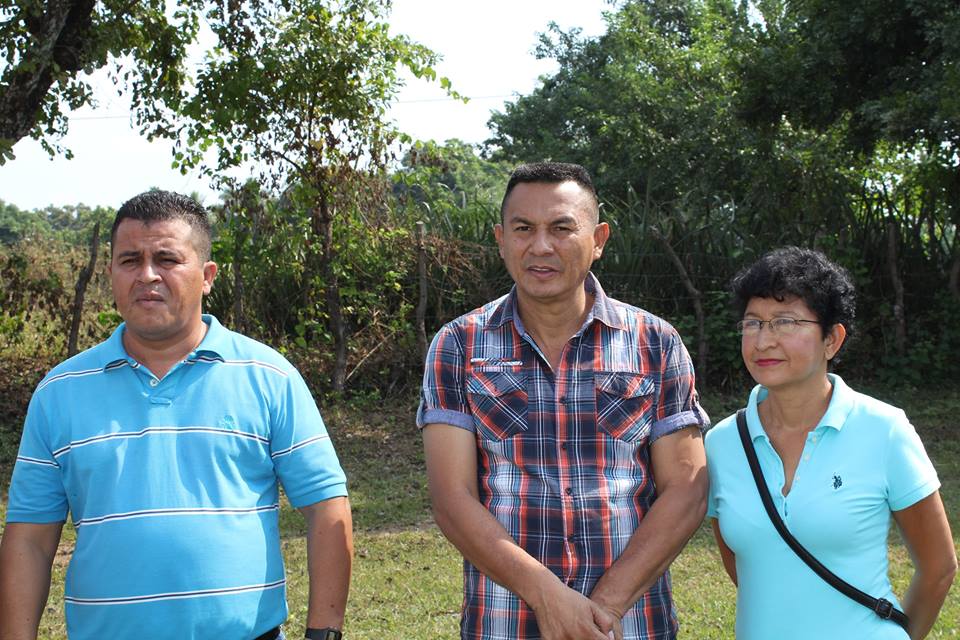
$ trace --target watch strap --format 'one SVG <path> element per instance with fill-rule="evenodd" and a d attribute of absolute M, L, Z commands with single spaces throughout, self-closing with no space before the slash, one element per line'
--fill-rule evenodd
<path fill-rule="evenodd" d="M 332 628 L 324 628 L 320 629 L 312 628 L 307 628 L 304 637 L 308 640 L 342 640 L 342 633 L 340 630 Z"/>

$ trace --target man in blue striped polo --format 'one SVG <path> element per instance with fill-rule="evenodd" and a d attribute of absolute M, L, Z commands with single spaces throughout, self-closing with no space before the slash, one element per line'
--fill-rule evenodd
<path fill-rule="evenodd" d="M 124 321 L 108 340 L 58 365 L 39 384 L 31 400 L 10 487 L 6 527 L 0 546 L 0 639 L 34 639 L 49 590 L 51 567 L 68 511 L 78 535 L 65 586 L 66 630 L 71 640 L 128 638 L 245 640 L 284 637 L 280 626 L 288 616 L 278 522 L 280 481 L 289 500 L 306 517 L 309 579 L 308 638 L 338 639 L 343 620 L 351 569 L 352 529 L 345 477 L 317 408 L 300 374 L 276 351 L 227 329 L 201 310 L 203 296 L 210 292 L 218 267 L 210 258 L 210 228 L 205 209 L 188 197 L 156 190 L 139 195 L 122 205 L 113 224 L 110 273 L 116 305 Z"/>

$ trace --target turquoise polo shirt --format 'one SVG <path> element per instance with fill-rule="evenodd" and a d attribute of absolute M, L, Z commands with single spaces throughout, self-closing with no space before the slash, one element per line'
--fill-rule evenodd
<path fill-rule="evenodd" d="M 785 480 L 783 465 L 761 425 L 756 407 L 768 394 L 760 385 L 752 390 L 747 408 L 747 423 L 771 496 L 788 529 L 814 556 L 841 578 L 875 597 L 883 597 L 900 607 L 888 577 L 887 541 L 892 511 L 904 509 L 935 492 L 941 484 L 918 436 L 903 411 L 850 389 L 839 376 L 829 375 L 834 390 L 827 411 L 815 429 L 809 432 L 789 495 L 780 493 Z M 705 435 L 710 485 L 708 516 L 717 519 L 723 539 L 735 554 L 738 581 L 736 635 L 739 640 L 842 638 L 846 640 L 904 640 L 909 637 L 901 628 L 834 590 L 799 559 L 776 532 L 762 505 L 737 430 L 735 416 L 729 416 Z"/>
<path fill-rule="evenodd" d="M 78 536 L 64 586 L 67 629 L 70 640 L 141 637 L 155 639 L 254 638 L 286 620 L 285 575 L 279 540 L 279 480 L 295 508 L 346 494 L 345 478 L 313 398 L 299 373 L 273 349 L 224 328 L 213 316 L 203 316 L 210 329 L 199 346 L 160 380 L 127 354 L 122 344 L 123 324 L 107 341 L 60 364 L 40 382 L 31 400 L 9 492 L 7 522 L 51 523 L 64 521 L 69 511 Z"/>

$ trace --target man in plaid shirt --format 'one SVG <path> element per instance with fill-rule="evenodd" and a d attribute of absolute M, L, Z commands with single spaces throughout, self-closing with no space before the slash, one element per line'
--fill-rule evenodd
<path fill-rule="evenodd" d="M 607 224 L 598 222 L 599 206 L 589 174 L 576 164 L 540 163 L 517 167 L 508 184 L 495 234 L 502 258 L 515 284 L 510 293 L 445 325 L 434 338 L 427 357 L 418 424 L 422 429 L 433 512 L 443 532 L 465 557 L 461 638 L 471 640 L 626 640 L 676 638 L 677 627 L 667 568 L 704 518 L 707 482 L 701 432 L 709 420 L 697 401 L 692 363 L 676 331 L 660 318 L 607 297 L 590 269 L 611 233 Z"/>

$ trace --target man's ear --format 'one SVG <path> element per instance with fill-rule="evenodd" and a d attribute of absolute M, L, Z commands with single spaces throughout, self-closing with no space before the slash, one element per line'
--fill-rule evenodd
<path fill-rule="evenodd" d="M 595 260 L 600 258 L 602 254 L 604 246 L 610 235 L 610 230 L 609 225 L 605 222 L 600 222 L 595 227 L 593 232 L 595 245 L 593 253 L 593 259 Z"/>
<path fill-rule="evenodd" d="M 203 294 L 207 295 L 211 292 L 214 280 L 218 271 L 218 265 L 212 261 L 206 261 L 203 266 L 203 277 L 204 281 L 203 288 Z"/>

